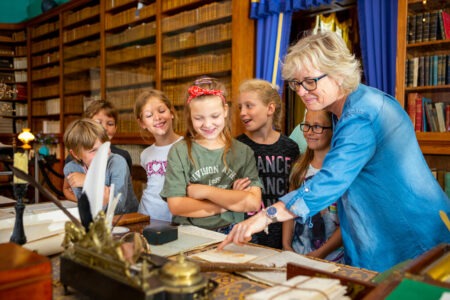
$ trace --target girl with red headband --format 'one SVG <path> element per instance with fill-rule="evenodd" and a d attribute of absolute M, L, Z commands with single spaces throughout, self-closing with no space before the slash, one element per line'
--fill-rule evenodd
<path fill-rule="evenodd" d="M 161 195 L 167 202 L 175 223 L 182 224 L 188 224 L 228 234 L 234 224 L 244 219 L 244 212 L 259 210 L 261 203 L 261 188 L 253 152 L 248 146 L 232 138 L 229 119 L 229 109 L 226 99 L 226 93 L 224 85 L 216 79 L 203 77 L 197 80 L 189 87 L 184 111 L 187 130 L 184 139 L 175 144 L 169 151 L 165 182 Z M 243 185 L 248 186 L 244 190 Z"/>

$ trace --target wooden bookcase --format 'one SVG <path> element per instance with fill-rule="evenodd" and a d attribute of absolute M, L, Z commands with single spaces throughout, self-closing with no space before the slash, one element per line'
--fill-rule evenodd
<path fill-rule="evenodd" d="M 398 24 L 397 61 L 396 72 L 397 76 L 396 81 L 396 97 L 406 110 L 407 104 L 408 94 L 417 92 L 428 98 L 432 99 L 435 102 L 442 101 L 450 104 L 450 84 L 432 85 L 427 85 L 412 87 L 406 85 L 407 67 L 407 60 L 415 57 L 435 55 L 450 55 L 450 38 L 444 40 L 440 39 L 416 42 L 408 42 L 408 17 L 415 16 L 419 14 L 426 16 L 431 12 L 450 9 L 450 2 L 437 0 L 398 0 Z M 427 161 L 436 163 L 438 165 L 429 165 L 433 168 L 443 168 L 450 172 L 450 162 L 449 158 L 450 152 L 450 132 L 418 132 L 416 133 L 421 149 L 426 156 L 440 156 L 440 159 L 427 157 Z"/>
<path fill-rule="evenodd" d="M 0 134 L 6 143 L 10 144 L 12 138 L 16 133 L 20 133 L 22 128 L 28 126 L 28 106 L 27 102 L 28 100 L 26 91 L 28 71 L 27 46 L 26 32 L 24 26 L 8 24 L 10 25 L 0 25 L 0 82 L 2 93 L 0 96 Z"/>
<path fill-rule="evenodd" d="M 243 132 L 238 110 L 233 98 L 241 81 L 254 77 L 254 20 L 249 18 L 250 1 L 225 0 L 72 0 L 26 22 L 15 25 L 12 29 L 26 32 L 27 38 L 20 43 L 27 47 L 28 67 L 27 89 L 29 97 L 22 101 L 28 103 L 28 123 L 34 133 L 43 131 L 52 132 L 61 140 L 65 129 L 70 122 L 81 117 L 85 105 L 92 99 L 108 99 L 119 109 L 118 133 L 114 137 L 114 144 L 142 145 L 145 141 L 141 137 L 133 112 L 134 103 L 137 96 L 143 89 L 153 87 L 165 91 L 174 102 L 179 116 L 176 130 L 182 134 L 183 93 L 186 85 L 201 75 L 214 76 L 226 82 L 230 94 L 228 98 L 232 109 L 233 135 Z M 58 150 L 60 157 L 66 157 L 62 143 Z M 0 46 L 9 45 L 7 41 L 0 40 Z"/>

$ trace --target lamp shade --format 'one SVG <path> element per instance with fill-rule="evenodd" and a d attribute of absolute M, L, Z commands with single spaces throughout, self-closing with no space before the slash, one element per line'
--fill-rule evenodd
<path fill-rule="evenodd" d="M 34 135 L 30 132 L 30 128 L 23 128 L 21 133 L 18 135 L 18 139 L 24 144 L 23 147 L 25 149 L 29 149 L 32 147 L 28 144 L 35 139 Z"/>

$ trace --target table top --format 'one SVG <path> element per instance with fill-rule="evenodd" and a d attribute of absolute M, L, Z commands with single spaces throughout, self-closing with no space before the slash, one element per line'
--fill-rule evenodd
<path fill-rule="evenodd" d="M 269 287 L 268 285 L 255 281 L 234 273 L 216 272 L 203 272 L 202 274 L 207 278 L 215 281 L 218 285 L 216 289 L 213 292 L 211 299 L 244 299 L 246 295 L 254 293 Z M 60 262 L 59 255 L 51 257 L 53 276 L 53 299 L 61 299 L 65 300 L 80 299 L 90 299 L 70 287 L 68 288 L 69 294 L 67 295 L 64 294 L 64 288 L 59 280 L 60 278 Z M 336 272 L 337 274 L 365 281 L 371 281 L 378 273 L 362 269 L 344 265 L 339 265 L 340 269 Z M 133 231 L 142 233 L 143 228 L 150 223 L 148 222 L 142 222 L 135 224 L 125 224 Z M 216 247 L 217 243 L 185 253 L 189 256 L 194 253 L 206 251 Z M 162 221 L 152 220 L 152 223 Z"/>

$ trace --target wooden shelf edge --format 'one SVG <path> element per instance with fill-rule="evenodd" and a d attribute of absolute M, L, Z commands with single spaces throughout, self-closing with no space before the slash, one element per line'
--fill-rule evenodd
<path fill-rule="evenodd" d="M 424 154 L 446 155 L 450 155 L 450 132 L 416 132 L 417 139 L 419 143 L 421 149 Z"/>

